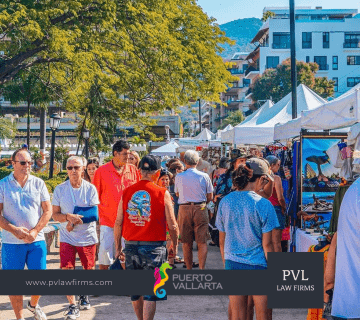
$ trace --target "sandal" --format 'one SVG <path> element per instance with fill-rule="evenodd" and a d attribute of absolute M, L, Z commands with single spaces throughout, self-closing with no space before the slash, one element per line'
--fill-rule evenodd
<path fill-rule="evenodd" d="M 178 256 L 176 256 L 174 260 L 175 265 L 176 264 L 185 263 L 185 261 L 182 257 Z"/>
<path fill-rule="evenodd" d="M 193 262 L 192 267 L 195 268 L 199 267 L 199 263 L 197 263 Z M 184 268 L 186 268 L 186 264 L 184 262 L 183 267 Z"/>

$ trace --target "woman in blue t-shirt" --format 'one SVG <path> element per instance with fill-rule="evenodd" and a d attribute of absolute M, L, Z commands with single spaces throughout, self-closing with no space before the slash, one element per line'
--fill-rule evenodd
<path fill-rule="evenodd" d="M 270 202 L 266 199 L 257 194 L 269 181 L 274 179 L 269 174 L 269 168 L 267 164 L 264 160 L 256 158 L 248 159 L 245 166 L 241 166 L 235 170 L 232 176 L 235 191 L 230 193 L 221 200 L 216 221 L 216 226 L 220 232 L 219 236 L 220 248 L 226 270 L 262 270 L 267 268 L 267 253 L 273 251 L 271 231 L 278 226 L 278 222 L 274 208 Z M 229 315 L 231 320 L 246 320 L 248 296 L 229 296 Z M 257 320 L 265 320 L 267 317 L 267 296 L 252 296 L 254 301 Z"/>

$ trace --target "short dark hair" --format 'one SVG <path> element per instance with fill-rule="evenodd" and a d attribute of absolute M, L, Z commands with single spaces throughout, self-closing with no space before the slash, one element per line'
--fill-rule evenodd
<path fill-rule="evenodd" d="M 32 156 L 30 152 L 29 151 L 29 150 L 22 148 L 21 149 L 17 149 L 12 155 L 11 159 L 13 160 L 11 161 L 16 161 L 15 158 L 16 160 L 16 156 L 19 152 L 24 151 L 28 153 L 31 158 L 32 158 Z"/>
<path fill-rule="evenodd" d="M 114 157 L 114 152 L 117 151 L 115 152 L 120 152 L 124 149 L 128 150 L 130 149 L 130 145 L 127 141 L 123 140 L 120 140 L 114 143 L 113 148 L 112 153 Z"/>

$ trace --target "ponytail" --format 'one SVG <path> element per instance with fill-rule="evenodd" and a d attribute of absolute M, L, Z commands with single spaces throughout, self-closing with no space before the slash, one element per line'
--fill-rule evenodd
<path fill-rule="evenodd" d="M 240 165 L 232 174 L 232 178 L 233 184 L 237 190 L 243 190 L 248 184 L 251 180 L 253 176 L 253 170 L 252 170 L 245 165 L 245 166 Z"/>

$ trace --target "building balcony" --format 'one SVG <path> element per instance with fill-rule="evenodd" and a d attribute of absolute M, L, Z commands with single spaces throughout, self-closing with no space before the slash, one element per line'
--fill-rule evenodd
<path fill-rule="evenodd" d="M 227 69 L 230 73 L 235 75 L 236 74 L 244 74 L 244 70 L 240 69 L 236 69 L 230 68 L 232 69 Z"/>
<path fill-rule="evenodd" d="M 360 40 L 356 39 L 352 40 L 346 40 L 343 44 L 343 48 L 360 48 Z"/>
<path fill-rule="evenodd" d="M 272 46 L 273 49 L 290 49 L 290 43 L 273 43 Z"/>
<path fill-rule="evenodd" d="M 236 104 L 241 102 L 241 99 L 229 99 L 227 102 L 228 105 L 232 104 Z"/>
<path fill-rule="evenodd" d="M 325 65 L 319 65 L 319 70 L 317 71 L 328 71 L 329 69 L 329 65 L 327 64 Z"/>
<path fill-rule="evenodd" d="M 251 79 L 257 76 L 258 74 L 259 76 L 259 68 L 251 67 L 250 67 L 246 70 L 245 74 L 245 78 L 247 79 Z"/>

